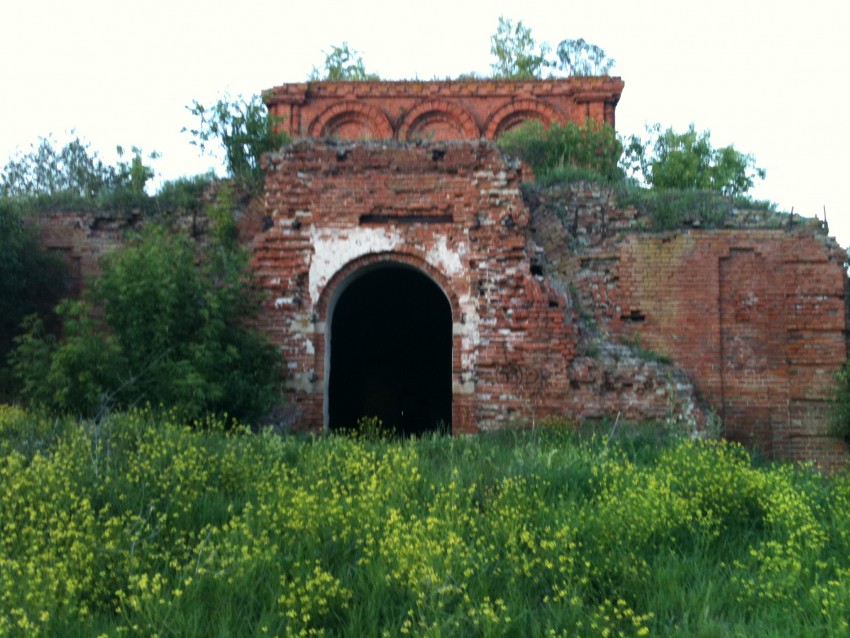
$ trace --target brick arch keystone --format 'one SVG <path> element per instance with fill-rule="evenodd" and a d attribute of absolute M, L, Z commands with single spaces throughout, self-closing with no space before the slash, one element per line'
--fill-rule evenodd
<path fill-rule="evenodd" d="M 351 100 L 342 102 L 332 105 L 315 118 L 308 126 L 308 137 L 326 137 L 333 134 L 333 130 L 340 124 L 351 121 L 356 122 L 370 129 L 373 139 L 388 139 L 393 137 L 393 130 L 388 118 L 380 109 L 364 103 Z"/>
<path fill-rule="evenodd" d="M 471 114 L 463 106 L 442 100 L 428 100 L 419 103 L 407 112 L 398 127 L 396 136 L 398 140 L 409 141 L 409 136 L 416 132 L 418 125 L 426 122 L 428 118 L 434 115 L 440 115 L 457 127 L 462 133 L 462 139 L 478 139 L 481 135 L 479 128 Z"/>
<path fill-rule="evenodd" d="M 554 122 L 562 122 L 568 119 L 552 105 L 545 101 L 537 99 L 521 99 L 506 103 L 491 114 L 484 127 L 484 137 L 493 140 L 498 136 L 521 121 L 532 119 L 539 119 L 547 128 Z"/>

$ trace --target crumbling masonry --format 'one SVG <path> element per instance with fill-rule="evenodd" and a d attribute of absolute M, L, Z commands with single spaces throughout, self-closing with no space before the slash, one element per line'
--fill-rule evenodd
<path fill-rule="evenodd" d="M 242 225 L 253 252 L 253 268 L 268 297 L 259 325 L 279 348 L 288 368 L 286 395 L 299 429 L 350 427 L 358 416 L 376 416 L 409 433 L 440 427 L 459 433 L 539 422 L 545 418 L 634 420 L 662 418 L 699 431 L 710 412 L 720 417 L 726 435 L 777 457 L 815 459 L 826 465 L 846 462 L 846 448 L 828 435 L 827 401 L 834 373 L 846 359 L 848 322 L 846 254 L 817 223 L 736 215 L 722 228 L 655 232 L 637 209 L 619 206 L 613 192 L 597 185 L 577 184 L 546 190 L 520 188 L 529 175 L 519 163 L 503 156 L 490 140 L 528 118 L 549 123 L 591 117 L 611 123 L 623 84 L 618 78 L 580 78 L 539 82 L 461 82 L 313 83 L 278 87 L 266 93 L 267 104 L 299 141 L 266 157 L 266 198 L 251 207 Z M 81 223 L 69 230 L 69 216 L 44 217 L 45 241 L 81 259 L 112 242 L 109 226 Z"/>

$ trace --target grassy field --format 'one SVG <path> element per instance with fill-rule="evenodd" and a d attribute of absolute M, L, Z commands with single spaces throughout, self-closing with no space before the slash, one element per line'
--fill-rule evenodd
<path fill-rule="evenodd" d="M 733 445 L 631 434 L 621 425 L 612 441 L 555 427 L 460 438 L 429 438 L 399 442 L 335 436 L 315 440 L 226 431 L 214 422 L 192 430 L 147 413 L 115 415 L 98 424 L 50 419 L 0 405 L 0 636 L 571 636 L 847 636 L 850 611 L 850 476 L 825 477 L 809 470 L 753 463 L 747 452 Z"/>

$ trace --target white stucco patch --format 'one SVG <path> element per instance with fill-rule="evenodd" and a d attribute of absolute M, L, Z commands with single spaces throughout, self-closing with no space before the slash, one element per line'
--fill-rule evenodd
<path fill-rule="evenodd" d="M 466 243 L 460 243 L 453 247 L 449 247 L 445 236 L 440 236 L 429 251 L 426 257 L 428 263 L 435 267 L 446 275 L 451 276 L 460 275 L 463 271 L 463 266 L 461 258 L 466 251 Z"/>
<path fill-rule="evenodd" d="M 462 323 L 453 324 L 453 335 L 461 335 L 461 367 L 464 372 L 473 372 L 477 365 L 477 359 L 478 345 L 480 341 L 480 319 L 475 301 L 470 295 L 462 295 L 458 301 L 461 313 L 466 321 Z"/>
<path fill-rule="evenodd" d="M 342 230 L 324 229 L 319 230 L 314 227 L 311 231 L 311 237 L 314 253 L 310 266 L 309 281 L 309 290 L 311 302 L 316 303 L 322 290 L 332 276 L 348 263 L 353 260 L 368 254 L 392 251 L 404 241 L 398 232 L 394 229 L 359 227 Z"/>

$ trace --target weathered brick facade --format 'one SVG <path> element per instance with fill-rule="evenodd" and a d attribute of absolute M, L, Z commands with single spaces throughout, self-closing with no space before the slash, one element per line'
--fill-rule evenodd
<path fill-rule="evenodd" d="M 408 373 L 432 358 L 428 350 L 444 351 L 448 413 L 436 415 L 458 433 L 536 422 L 547 417 L 624 420 L 667 419 L 699 430 L 709 409 L 721 417 L 726 435 L 777 457 L 815 459 L 828 466 L 847 462 L 846 446 L 827 436 L 827 403 L 833 375 L 847 357 L 848 287 L 844 251 L 815 223 L 733 217 L 723 230 L 689 229 L 657 233 L 635 208 L 620 208 L 613 193 L 600 186 L 576 185 L 522 193 L 523 166 L 502 156 L 489 140 L 527 118 L 551 122 L 597 117 L 611 123 L 623 83 L 615 77 L 538 82 L 316 83 L 279 87 L 266 94 L 267 103 L 297 137 L 368 138 L 372 141 L 301 140 L 266 158 L 266 199 L 253 202 L 241 224 L 244 239 L 251 244 L 254 271 L 269 297 L 259 322 L 289 366 L 286 393 L 294 427 L 311 430 L 350 425 L 332 409 L 334 393 L 347 384 L 368 397 L 356 408 L 369 415 L 370 400 L 401 420 L 422 398 L 409 392 L 424 377 Z M 139 221 L 94 215 L 45 215 L 42 219 L 45 244 L 64 250 L 82 273 L 94 271 L 97 256 L 120 244 L 123 228 Z M 356 366 L 338 359 L 346 336 L 334 328 L 358 320 L 365 344 L 357 344 Z M 419 350 L 402 349 L 403 342 L 416 341 L 445 315 L 445 350 L 436 336 Z M 377 377 L 375 367 L 400 358 L 411 362 Z M 413 306 L 418 285 L 434 308 Z M 356 296 L 368 280 L 373 298 Z M 359 307 L 371 308 L 369 317 L 357 317 Z M 333 379 L 341 368 L 349 368 L 349 376 Z M 404 400 L 387 399 L 388 394 L 410 395 Z M 333 323 L 344 306 L 346 320 Z M 377 280 L 375 272 L 399 275 Z"/>
<path fill-rule="evenodd" d="M 263 327 L 279 343 L 290 370 L 289 391 L 311 428 L 321 427 L 330 371 L 326 359 L 335 295 L 368 266 L 404 264 L 424 273 L 442 289 L 451 309 L 452 430 L 466 433 L 527 417 L 532 406 L 543 414 L 561 410 L 557 401 L 568 393 L 564 371 L 575 354 L 576 338 L 562 299 L 529 269 L 528 213 L 519 191 L 520 167 L 506 164 L 494 146 L 481 142 L 446 143 L 438 147 L 358 143 L 340 146 L 332 143 L 300 142 L 268 158 L 266 206 L 272 222 L 269 229 L 253 241 L 254 269 L 273 300 L 263 318 Z"/>
<path fill-rule="evenodd" d="M 282 85 L 265 92 L 264 99 L 271 113 L 283 119 L 283 126 L 294 138 L 321 137 L 346 140 L 361 139 L 397 139 L 402 141 L 494 138 L 528 119 L 537 119 L 548 125 L 554 122 L 574 121 L 582 124 L 588 117 L 615 126 L 615 109 L 625 84 L 619 77 L 577 77 L 563 79 L 537 80 L 462 80 L 438 82 L 405 81 L 391 82 L 318 82 Z"/>
<path fill-rule="evenodd" d="M 634 209 L 619 209 L 610 191 L 583 184 L 553 190 L 534 201 L 534 237 L 544 248 L 552 276 L 570 280 L 576 301 L 615 340 L 635 341 L 668 357 L 693 380 L 699 394 L 720 414 L 726 436 L 779 458 L 814 459 L 829 465 L 847 462 L 847 446 L 828 436 L 828 405 L 834 374 L 846 360 L 848 331 L 846 252 L 814 221 L 785 216 L 782 226 L 745 218 L 729 220 L 728 227 L 716 230 L 684 229 L 662 233 L 645 231 L 646 223 Z M 561 217 L 552 211 L 567 211 Z"/>
<path fill-rule="evenodd" d="M 533 264 L 540 254 L 528 232 L 529 212 L 520 194 L 521 167 L 507 162 L 493 145 L 484 141 L 410 145 L 394 143 L 333 143 L 304 141 L 268 158 L 266 193 L 267 231 L 253 239 L 254 269 L 271 300 L 260 324 L 281 348 L 290 371 L 289 398 L 302 409 L 303 425 L 313 429 L 328 425 L 330 339 L 334 300 L 350 281 L 377 265 L 413 267 L 437 283 L 450 303 L 452 322 L 451 372 L 452 382 L 452 432 L 468 432 L 554 416 L 574 418 L 616 416 L 633 419 L 693 416 L 694 407 L 689 384 L 657 364 L 641 361 L 624 349 L 596 358 L 578 352 L 580 341 L 578 317 L 566 290 L 553 288 Z"/>

